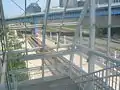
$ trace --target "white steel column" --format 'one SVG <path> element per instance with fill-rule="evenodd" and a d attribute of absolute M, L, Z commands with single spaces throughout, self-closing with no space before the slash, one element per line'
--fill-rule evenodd
<path fill-rule="evenodd" d="M 75 43 L 76 45 L 77 40 L 79 40 L 79 33 L 80 27 L 87 12 L 89 5 L 88 7 L 89 3 L 89 0 L 86 0 L 84 6 L 84 7 L 79 17 L 78 24 L 76 29 L 75 34 L 73 41 L 73 45 L 72 49 L 76 48 L 75 47 Z M 70 54 L 70 61 L 69 74 L 71 78 L 72 72 L 72 68 L 74 56 L 74 54 Z"/>
<path fill-rule="evenodd" d="M 47 21 L 49 9 L 51 0 L 46 0 L 46 4 L 45 13 L 44 21 L 42 35 L 42 45 L 43 51 L 44 53 L 46 42 L 45 43 L 46 36 L 45 38 L 46 34 L 46 31 Z M 44 58 L 43 56 L 42 63 L 42 77 L 44 77 Z"/>
<path fill-rule="evenodd" d="M 95 0 L 90 0 L 90 36 L 89 40 L 90 38 L 89 43 L 89 48 L 93 49 L 94 51 L 95 43 L 95 12 L 96 8 L 95 10 L 96 7 Z M 95 66 L 91 65 L 91 60 L 94 58 L 91 58 L 91 54 L 90 53 L 88 63 L 88 67 L 93 67 Z M 88 72 L 93 72 L 94 70 L 89 69 Z M 93 62 L 92 62 L 93 64 L 95 63 Z"/>
<path fill-rule="evenodd" d="M 28 50 L 27 45 L 28 47 L 27 42 L 27 29 L 26 22 L 24 23 L 25 25 L 25 44 L 26 56 L 28 54 Z M 27 5 L 27 0 L 25 0 L 25 18 L 27 13 L 27 11 L 26 13 Z M 27 66 L 28 68 L 28 64 L 27 62 Z"/>
<path fill-rule="evenodd" d="M 96 9 L 96 5 L 95 2 L 96 4 L 95 0 L 90 0 L 90 31 L 89 44 L 89 48 L 93 49 L 94 51 L 95 43 L 95 20 L 96 12 L 95 14 Z M 95 64 L 94 66 L 95 62 L 95 56 L 90 53 L 89 52 L 88 65 L 88 73 L 94 72 L 94 68 Z M 89 84 L 88 82 L 89 90 L 94 90 L 94 82 L 90 82 Z"/>
<path fill-rule="evenodd" d="M 107 55 L 110 56 L 110 49 L 111 35 L 111 8 L 112 0 L 108 0 L 108 33 L 107 46 Z M 106 68 L 109 67 L 110 67 L 110 62 L 108 60 L 106 63 Z M 109 74 L 109 71 L 106 71 L 106 76 L 109 76 L 110 72 Z M 107 77 L 105 81 L 107 82 L 105 82 L 107 86 L 108 82 L 108 78 Z M 106 86 L 106 88 L 107 88 L 107 87 Z"/>
<path fill-rule="evenodd" d="M 82 28 L 82 24 L 80 27 L 80 42 L 79 42 L 81 46 L 82 44 L 82 38 L 83 40 L 82 31 L 83 33 Z M 83 63 L 82 55 L 80 53 L 80 68 L 82 68 L 82 61 Z"/>
<path fill-rule="evenodd" d="M 111 8 L 112 0 L 107 0 L 109 1 L 108 4 L 108 33 L 107 46 L 107 55 L 110 55 L 110 47 L 111 35 Z"/>
<path fill-rule="evenodd" d="M 94 49 L 95 45 L 95 18 L 96 14 L 95 16 L 96 12 L 95 14 L 96 8 L 95 0 L 90 0 L 90 36 L 89 40 L 90 38 L 89 43 L 89 47 L 92 49 Z"/>
<path fill-rule="evenodd" d="M 58 32 L 59 32 L 58 40 L 57 47 L 57 52 L 59 48 L 60 39 L 61 31 L 59 31 L 63 29 L 61 28 L 65 25 L 63 24 L 66 11 L 68 5 L 68 1 L 70 0 L 66 0 L 65 3 L 65 5 L 63 13 L 61 20 L 61 23 L 60 28 Z"/>

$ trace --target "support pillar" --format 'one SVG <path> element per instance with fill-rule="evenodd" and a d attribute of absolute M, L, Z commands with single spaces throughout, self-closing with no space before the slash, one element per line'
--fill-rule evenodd
<path fill-rule="evenodd" d="M 89 58 L 88 63 L 88 73 L 94 72 L 95 68 L 95 66 L 94 68 L 95 64 L 96 56 L 91 54 L 89 54 L 89 56 L 88 60 Z"/>
<path fill-rule="evenodd" d="M 95 10 L 96 12 L 96 7 L 95 0 L 90 0 L 90 34 L 89 43 L 89 47 L 92 49 L 94 49 L 95 45 L 95 30 L 96 32 L 95 27 L 95 17 L 96 15 Z"/>
<path fill-rule="evenodd" d="M 96 3 L 95 5 L 96 1 L 95 3 L 96 0 L 90 0 L 90 32 L 89 45 L 89 49 L 90 47 L 93 51 L 94 50 L 95 44 L 95 30 L 96 32 L 95 25 L 95 20 L 96 12 L 95 14 L 96 8 Z M 94 72 L 95 60 L 95 56 L 91 53 L 89 53 L 88 64 L 88 73 Z M 88 87 L 84 90 L 88 90 L 88 89 L 90 90 L 94 90 L 94 81 L 90 82 L 89 82 L 86 87 Z M 94 78 L 94 76 L 90 76 L 89 78 L 92 78 L 90 77 Z"/>
<path fill-rule="evenodd" d="M 27 42 L 27 29 L 26 22 L 24 23 L 25 25 L 25 47 L 26 55 L 28 55 L 28 50 L 27 45 L 28 47 Z M 27 11 L 26 13 L 27 5 L 27 0 L 25 0 L 25 18 L 27 13 Z"/>
<path fill-rule="evenodd" d="M 111 36 L 111 8 L 112 0 L 108 0 L 108 33 L 107 46 L 107 54 L 110 55 L 110 48 Z"/>
<path fill-rule="evenodd" d="M 95 13 L 96 7 L 95 0 L 90 0 L 90 36 L 89 40 L 90 38 L 89 43 L 89 48 L 93 49 L 94 51 L 95 43 Z M 92 57 L 94 56 L 89 53 L 89 57 L 88 64 L 89 65 L 88 72 L 89 73 L 93 71 L 92 64 L 94 64 L 94 60 L 91 59 L 95 59 Z M 92 90 L 92 89 L 91 88 L 91 90 Z"/>
<path fill-rule="evenodd" d="M 110 49 L 111 35 L 111 11 L 112 13 L 111 8 L 112 0 L 108 0 L 108 33 L 107 46 L 107 55 L 110 56 Z M 106 61 L 106 68 L 110 67 L 110 62 L 108 61 Z M 106 76 L 109 76 L 110 74 L 110 72 L 108 71 L 106 71 Z M 109 82 L 108 83 L 108 79 L 107 77 L 105 81 L 106 85 L 107 86 Z M 106 88 L 107 90 L 107 87 Z"/>
<path fill-rule="evenodd" d="M 42 44 L 43 52 L 45 51 L 46 39 L 45 41 L 46 37 L 46 28 L 47 24 L 48 14 L 50 6 L 51 0 L 46 0 L 46 4 L 45 15 L 43 27 L 42 36 Z M 44 78 L 44 56 L 43 54 L 42 63 L 42 78 Z"/>

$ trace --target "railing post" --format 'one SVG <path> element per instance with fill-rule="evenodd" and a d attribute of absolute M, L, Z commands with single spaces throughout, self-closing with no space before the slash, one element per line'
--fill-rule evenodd
<path fill-rule="evenodd" d="M 95 71 L 95 62 L 96 56 L 90 53 L 89 52 L 88 65 L 88 73 L 91 73 Z M 90 82 L 89 82 L 86 89 L 84 90 L 88 90 L 89 87 L 89 90 L 94 90 L 94 81 Z M 94 76 L 90 76 L 89 78 L 94 78 Z"/>
<path fill-rule="evenodd" d="M 88 62 L 88 73 L 94 72 L 95 66 L 94 68 L 96 56 L 90 53 L 89 55 Z"/>
<path fill-rule="evenodd" d="M 73 64 L 74 54 L 71 54 L 70 57 L 70 64 L 69 71 L 69 75 L 72 79 L 72 72 Z"/>
<path fill-rule="evenodd" d="M 17 83 L 16 78 L 14 74 L 12 74 L 13 85 L 13 89 L 16 90 L 17 90 Z"/>
<path fill-rule="evenodd" d="M 79 31 L 80 35 L 80 39 L 79 44 L 82 45 L 83 36 L 82 35 L 83 30 L 82 29 L 82 24 L 80 27 L 80 33 Z M 82 55 L 80 53 L 80 68 L 82 68 L 82 61 L 83 63 Z"/>
<path fill-rule="evenodd" d="M 80 42 L 78 42 L 82 45 L 83 36 L 82 35 L 83 30 L 82 29 L 82 24 L 80 27 L 80 33 L 79 31 L 80 35 Z"/>
<path fill-rule="evenodd" d="M 52 32 L 50 32 L 50 38 L 52 41 Z"/>
<path fill-rule="evenodd" d="M 95 24 L 96 20 L 95 19 L 96 13 L 95 15 L 96 8 L 96 4 L 95 0 L 90 0 L 90 32 L 89 45 L 89 49 L 90 47 L 93 51 L 95 47 L 95 30 L 96 32 Z M 88 65 L 88 73 L 94 72 L 94 71 L 95 66 L 94 68 L 95 64 L 94 66 L 95 62 L 95 56 L 90 52 L 89 51 Z M 94 82 L 89 82 L 87 85 L 85 90 L 94 90 Z M 92 78 L 94 78 L 93 75 Z M 89 78 L 91 78 L 90 76 Z"/>
<path fill-rule="evenodd" d="M 107 55 L 110 56 L 110 46 L 111 42 L 110 44 L 111 40 L 111 8 L 112 0 L 108 0 L 108 33 L 107 46 Z M 111 66 L 109 61 L 106 62 L 106 67 L 110 67 Z M 106 76 L 109 76 L 110 74 L 110 72 L 108 71 L 106 71 Z M 106 82 L 106 87 L 108 84 L 108 79 L 106 77 L 105 84 Z"/>
<path fill-rule="evenodd" d="M 117 58 L 117 51 L 114 52 L 114 57 Z"/>
<path fill-rule="evenodd" d="M 58 40 L 59 36 L 58 33 L 56 34 L 57 38 L 57 42 L 58 44 Z"/>
<path fill-rule="evenodd" d="M 56 37 L 57 35 L 57 51 L 58 53 L 59 45 L 59 33 L 58 31 Z"/>
<path fill-rule="evenodd" d="M 81 54 L 80 55 L 80 68 L 82 68 L 83 59 L 81 58 L 83 58 Z"/>
<path fill-rule="evenodd" d="M 66 36 L 64 34 L 64 44 L 66 44 Z"/>

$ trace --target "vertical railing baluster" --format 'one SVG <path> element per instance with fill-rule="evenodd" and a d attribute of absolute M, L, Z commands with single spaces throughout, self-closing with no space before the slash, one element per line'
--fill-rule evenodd
<path fill-rule="evenodd" d="M 112 83 L 112 87 L 114 87 L 114 78 L 112 75 Z M 112 69 L 112 74 L 113 75 L 114 69 Z"/>
<path fill-rule="evenodd" d="M 102 89 L 104 90 L 104 78 L 102 78 Z M 102 72 L 102 76 L 100 77 L 104 77 L 106 75 L 104 73 L 107 71 L 103 70 Z"/>
<path fill-rule="evenodd" d="M 119 79 L 119 84 L 118 88 L 119 88 L 118 90 L 120 90 L 120 80 L 120 76 L 119 78 L 118 81 Z M 119 74 L 120 74 L 120 73 L 119 72 Z"/>

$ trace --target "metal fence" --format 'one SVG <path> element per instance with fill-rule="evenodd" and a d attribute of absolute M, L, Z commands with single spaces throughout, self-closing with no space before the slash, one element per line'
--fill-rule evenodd
<path fill-rule="evenodd" d="M 120 90 L 120 65 L 117 66 L 114 66 L 110 68 L 106 68 L 95 72 L 80 76 L 80 77 L 74 79 L 76 83 L 79 83 L 81 88 L 83 89 L 81 90 L 83 90 L 87 87 L 88 89 L 89 85 L 92 85 L 93 89 L 91 90 Z"/>

